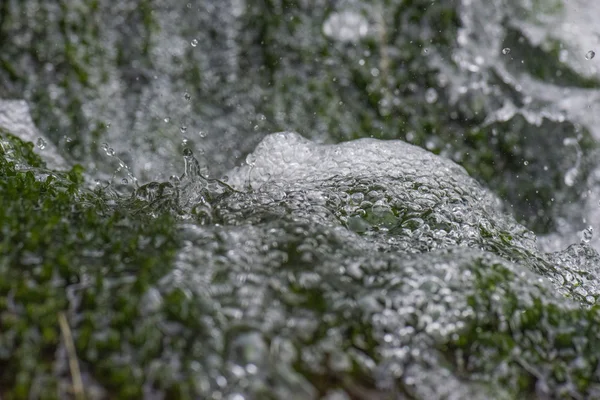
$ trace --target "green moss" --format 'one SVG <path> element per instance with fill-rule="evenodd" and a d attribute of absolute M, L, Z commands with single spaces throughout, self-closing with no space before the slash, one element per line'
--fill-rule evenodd
<path fill-rule="evenodd" d="M 55 353 L 62 343 L 57 317 L 62 311 L 68 315 L 79 356 L 85 370 L 90 371 L 100 383 L 114 391 L 113 396 L 121 398 L 139 397 L 142 384 L 140 376 L 131 374 L 154 356 L 155 352 L 134 355 L 128 365 L 111 361 L 133 344 L 142 342 L 156 328 L 144 324 L 139 310 L 141 297 L 153 283 L 170 269 L 176 245 L 173 218 L 165 213 L 154 217 L 138 213 L 134 216 L 129 211 L 128 200 L 118 198 L 119 207 L 108 206 L 108 197 L 100 191 L 92 192 L 83 187 L 83 169 L 77 166 L 67 173 L 50 172 L 45 179 L 27 169 L 43 167 L 43 163 L 32 151 L 32 144 L 23 142 L 13 136 L 3 134 L 0 138 L 0 197 L 2 204 L 0 215 L 0 306 L 0 392 L 5 399 L 25 399 L 34 386 L 43 398 L 64 398 L 59 389 L 60 378 L 54 373 Z"/>
<path fill-rule="evenodd" d="M 476 293 L 470 297 L 469 304 L 476 316 L 462 333 L 449 343 L 445 350 L 450 352 L 456 366 L 466 376 L 475 376 L 486 383 L 498 383 L 510 390 L 512 398 L 534 398 L 540 389 L 535 386 L 540 379 L 551 386 L 546 389 L 560 398 L 572 398 L 586 392 L 592 382 L 596 382 L 591 366 L 598 362 L 597 348 L 600 342 L 593 326 L 600 320 L 600 308 L 596 306 L 588 309 L 561 306 L 542 288 L 536 287 L 528 297 L 514 291 L 513 283 L 518 278 L 502 264 L 486 264 L 470 270 L 476 274 Z"/>
<path fill-rule="evenodd" d="M 27 166 L 37 168 L 42 168 L 46 166 L 45 164 L 39 156 L 33 152 L 34 145 L 30 142 L 26 142 L 0 128 L 0 155 L 4 158 L 4 162 L 8 163 L 7 159 L 14 162 L 23 163 Z"/>

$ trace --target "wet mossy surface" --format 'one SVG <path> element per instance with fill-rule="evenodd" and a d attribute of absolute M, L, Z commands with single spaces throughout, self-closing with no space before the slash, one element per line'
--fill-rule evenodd
<path fill-rule="evenodd" d="M 417 203 L 404 204 L 399 196 L 386 219 L 382 204 L 363 215 L 370 227 L 360 236 L 325 222 L 317 194 L 301 184 L 296 191 L 286 187 L 243 193 L 227 189 L 205 204 L 212 219 L 181 220 L 174 194 L 185 195 L 185 184 L 168 184 L 172 191 L 118 195 L 108 188 L 86 190 L 80 166 L 64 173 L 45 170 L 42 160 L 31 151 L 33 146 L 5 133 L 2 137 L 1 283 L 0 386 L 3 399 L 72 397 L 72 377 L 65 348 L 65 334 L 58 324 L 59 314 L 66 314 L 88 398 L 138 398 L 159 394 L 168 398 L 206 398 L 243 394 L 248 398 L 320 398 L 338 390 L 355 399 L 404 397 L 428 399 L 460 393 L 471 398 L 516 398 L 596 396 L 600 389 L 596 368 L 600 309 L 587 305 L 575 286 L 565 293 L 576 302 L 557 292 L 546 278 L 561 274 L 555 265 L 528 250 L 526 231 L 496 231 L 507 223 L 490 213 L 488 222 L 478 221 L 479 231 L 465 234 L 490 252 L 448 247 L 418 238 L 428 235 L 425 224 L 440 230 L 438 211 L 423 212 L 421 224 L 414 213 L 429 201 L 426 188 L 435 192 L 437 185 L 417 177 L 413 188 Z M 347 191 L 354 205 L 392 189 L 383 177 L 371 183 L 336 180 L 328 184 L 341 196 Z M 396 239 L 424 245 L 415 255 L 391 252 L 379 241 L 395 223 L 403 229 L 389 230 Z M 411 207 L 415 226 L 396 222 Z M 347 209 L 334 202 L 324 207 L 333 211 Z M 569 263 L 567 252 L 555 262 Z M 273 202 L 282 190 L 286 201 Z"/>
<path fill-rule="evenodd" d="M 61 355 L 61 335 L 58 322 L 59 313 L 66 314 L 75 335 L 76 346 L 83 361 L 90 369 L 90 374 L 115 395 L 124 398 L 130 395 L 140 395 L 141 382 L 131 367 L 143 360 L 130 360 L 132 364 L 110 359 L 143 341 L 146 335 L 139 311 L 141 298 L 149 286 L 170 268 L 177 245 L 173 218 L 166 214 L 151 218 L 139 213 L 133 216 L 126 203 L 83 188 L 82 168 L 77 166 L 65 173 L 43 170 L 44 164 L 32 151 L 33 144 L 21 142 L 18 138 L 5 133 L 1 137 L 0 178 L 0 196 L 3 200 L 0 215 L 2 238 L 0 245 L 0 284 L 1 346 L 0 390 L 3 398 L 63 398 L 70 392 L 63 384 L 68 373 L 66 362 Z M 152 351 L 159 352 L 161 347 L 157 346 Z"/>
<path fill-rule="evenodd" d="M 552 232 L 565 209 L 580 200 L 596 164 L 597 144 L 588 130 L 567 118 L 532 118 L 520 110 L 491 118 L 488 114 L 504 103 L 520 108 L 532 101 L 496 71 L 485 77 L 488 92 L 474 90 L 467 82 L 458 102 L 450 84 L 462 21 L 460 1 L 382 1 L 372 5 L 324 1 L 317 4 L 283 1 L 250 2 L 240 11 L 233 2 L 172 5 L 170 1 L 71 1 L 49 2 L 32 0 L 0 2 L 0 98 L 27 98 L 37 125 L 69 158 L 82 164 L 66 172 L 48 170 L 32 146 L 0 128 L 0 398 L 9 399 L 76 397 L 66 334 L 59 324 L 61 314 L 67 317 L 87 398 L 138 398 L 291 399 L 334 398 L 335 392 L 350 399 L 523 398 L 600 398 L 597 253 L 583 243 L 551 256 L 539 253 L 531 243 L 534 235 L 494 209 L 479 208 L 479 189 L 464 195 L 464 187 L 415 180 L 404 193 L 392 190 L 395 181 L 381 176 L 342 177 L 302 187 L 273 185 L 238 191 L 217 180 L 165 179 L 179 170 L 182 139 L 219 176 L 251 151 L 266 132 L 293 130 L 320 142 L 333 143 L 362 138 L 403 139 L 455 161 L 504 201 L 504 209 L 536 234 Z M 511 47 L 506 70 L 562 87 L 598 88 L 596 79 L 581 76 L 560 59 L 560 43 L 533 44 L 517 27 L 505 27 L 501 47 Z M 102 181 L 92 190 L 90 176 L 114 173 L 101 148 L 106 141 L 140 178 L 155 170 L 159 178 L 135 191 Z M 368 23 L 367 35 L 355 41 L 338 40 L 323 34 L 328 18 L 348 10 Z M 445 214 L 438 212 L 448 186 L 457 210 Z M 555 1 L 543 12 L 560 12 Z M 143 169 L 151 158 L 155 169 Z"/>
<path fill-rule="evenodd" d="M 173 174 L 181 139 L 205 150 L 207 162 L 215 173 L 223 173 L 254 147 L 266 132 L 292 130 L 314 139 L 335 142 L 364 137 L 405 140 L 453 159 L 515 206 L 515 215 L 529 227 L 542 234 L 551 230 L 570 196 L 555 196 L 545 188 L 532 195 L 526 181 L 497 179 L 489 170 L 503 169 L 521 177 L 531 175 L 511 149 L 504 151 L 484 143 L 494 140 L 491 130 L 483 122 L 490 106 L 510 97 L 521 103 L 524 97 L 504 82 L 489 82 L 500 89 L 484 99 L 476 97 L 456 105 L 448 91 L 448 71 L 439 67 L 440 61 L 455 69 L 452 52 L 457 46 L 457 33 L 461 27 L 459 1 L 383 1 L 372 5 L 310 4 L 282 1 L 255 2 L 232 14 L 235 4 L 214 6 L 160 2 L 122 2 L 118 8 L 101 1 L 49 3 L 33 0 L 25 2 L 8 2 L 3 5 L 0 37 L 4 38 L 0 76 L 6 84 L 0 90 L 0 98 L 25 98 L 31 102 L 35 123 L 76 160 L 89 167 L 103 169 L 101 143 L 122 143 L 116 151 L 144 181 L 157 178 L 146 173 L 144 158 L 152 151 L 158 171 L 169 170 Z M 505 44 L 513 49 L 507 65 L 510 71 L 525 72 L 550 83 L 583 87 L 598 87 L 593 79 L 580 77 L 559 60 L 557 44 L 550 48 L 532 46 L 516 28 L 507 28 Z M 366 38 L 352 42 L 337 41 L 323 34 L 323 25 L 332 15 L 346 8 L 363 17 L 370 27 Z M 537 144 L 520 143 L 531 154 L 530 165 L 546 162 L 537 158 Z M 526 122 L 522 129 L 536 131 L 531 140 L 546 135 L 534 123 Z M 585 156 L 593 151 L 589 139 L 580 145 Z M 473 129 L 486 139 L 473 145 Z M 516 116 L 505 131 L 513 131 L 512 125 L 524 125 Z M 577 136 L 577 129 L 564 130 L 565 136 Z M 539 216 L 539 203 L 551 211 Z M 559 168 L 549 171 L 554 176 L 565 172 Z M 581 170 L 580 181 L 585 181 L 587 171 Z M 543 12 L 560 12 L 551 7 Z M 209 138 L 198 137 L 200 131 Z"/>

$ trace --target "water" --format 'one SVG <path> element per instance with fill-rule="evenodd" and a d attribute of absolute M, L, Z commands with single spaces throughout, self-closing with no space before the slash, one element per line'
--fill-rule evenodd
<path fill-rule="evenodd" d="M 3 53 L 23 71 L 23 77 L 1 68 L 0 97 L 26 97 L 41 132 L 34 127 L 25 103 L 0 102 L 0 127 L 32 142 L 51 170 L 80 161 L 87 169 L 87 179 L 107 207 L 156 218 L 166 213 L 176 218 L 174 262 L 154 275 L 140 278 L 133 272 L 106 280 L 117 286 L 124 280 L 145 279 L 149 286 L 132 316 L 137 331 L 120 337 L 123 348 L 106 350 L 115 364 L 131 366 L 147 397 L 169 395 L 174 386 L 199 398 L 315 398 L 508 398 L 597 397 L 600 387 L 592 365 L 597 354 L 595 305 L 600 294 L 599 209 L 600 72 L 594 50 L 599 48 L 598 5 L 592 0 L 532 2 L 505 1 L 405 2 L 318 1 L 310 6 L 280 2 L 155 2 L 151 12 L 128 1 L 117 7 L 102 1 L 96 15 L 81 1 L 66 14 L 42 1 L 28 0 L 26 9 L 11 3 L 3 30 L 15 38 Z M 78 344 L 88 383 L 97 386 L 93 347 Z M 48 38 L 62 46 L 47 47 L 19 29 L 41 19 Z M 78 14 L 95 15 L 75 38 L 60 31 L 61 21 L 78 21 Z M 0 141 L 5 157 L 25 165 L 9 141 Z M 26 253 L 24 264 L 33 269 L 44 259 Z M 81 43 L 82 52 L 60 53 L 72 40 Z M 98 323 L 97 338 L 120 335 Z M 141 231 L 136 243 L 168 241 L 165 237 L 146 238 Z M 75 293 L 69 303 L 76 310 L 87 298 Z M 38 180 L 46 179 L 49 170 L 32 168 Z M 89 258 L 100 257 L 96 249 L 87 249 Z M 35 52 L 38 63 L 28 61 L 29 52 Z M 88 334 L 74 323 L 75 335 Z"/>

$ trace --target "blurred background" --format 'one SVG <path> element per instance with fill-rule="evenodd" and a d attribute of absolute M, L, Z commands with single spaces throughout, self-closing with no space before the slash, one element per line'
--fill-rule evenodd
<path fill-rule="evenodd" d="M 188 145 L 216 177 L 244 161 L 245 157 L 266 134 L 284 130 L 295 131 L 314 141 L 332 143 L 364 137 L 405 140 L 454 160 L 504 200 L 508 211 L 538 235 L 543 250 L 556 250 L 579 240 L 582 230 L 600 223 L 598 151 L 600 132 L 600 57 L 593 57 L 600 48 L 600 4 L 592 0 L 375 0 L 367 2 L 347 0 L 224 0 L 220 1 L 126 0 L 3 0 L 0 4 L 0 98 L 28 100 L 37 126 L 68 158 L 82 164 L 92 175 L 109 180 L 118 168 L 117 158 L 124 161 L 140 182 L 165 179 L 182 171 L 181 150 Z"/>

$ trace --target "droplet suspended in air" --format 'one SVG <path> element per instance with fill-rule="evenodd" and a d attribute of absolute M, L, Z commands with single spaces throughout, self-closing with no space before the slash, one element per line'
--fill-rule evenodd
<path fill-rule="evenodd" d="M 109 157 L 110 157 L 114 156 L 115 152 L 113 148 L 109 147 L 110 146 L 106 143 L 102 143 L 101 147 Z"/>
<path fill-rule="evenodd" d="M 564 182 L 567 186 L 572 187 L 575 183 L 578 174 L 578 170 L 576 168 L 572 168 L 567 171 L 567 172 L 564 177 Z"/>
<path fill-rule="evenodd" d="M 425 99 L 428 104 L 432 104 L 436 102 L 438 99 L 438 94 L 435 88 L 428 88 L 425 94 Z"/>
<path fill-rule="evenodd" d="M 191 42 L 191 46 L 194 47 L 196 47 L 198 45 L 198 41 L 197 39 L 193 39 Z"/>
<path fill-rule="evenodd" d="M 507 55 L 511 52 L 511 49 L 508 47 L 502 49 L 502 54 Z"/>
<path fill-rule="evenodd" d="M 588 243 L 592 240 L 593 236 L 593 228 L 592 226 L 588 226 L 587 228 L 582 231 L 581 240 L 584 243 Z"/>
<path fill-rule="evenodd" d="M 587 52 L 585 56 L 586 60 L 590 60 L 594 58 L 595 56 L 595 52 L 592 50 L 591 50 Z"/>
<path fill-rule="evenodd" d="M 344 42 L 357 42 L 366 36 L 369 30 L 369 22 L 364 16 L 357 12 L 351 11 L 343 11 L 341 12 L 335 12 L 329 15 L 323 26 L 323 31 L 324 35 L 332 39 Z"/>
<path fill-rule="evenodd" d="M 45 149 L 47 144 L 45 140 L 44 139 L 40 137 L 41 138 L 38 138 L 36 143 L 37 147 L 41 150 Z"/>

